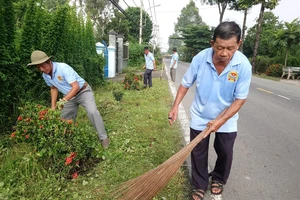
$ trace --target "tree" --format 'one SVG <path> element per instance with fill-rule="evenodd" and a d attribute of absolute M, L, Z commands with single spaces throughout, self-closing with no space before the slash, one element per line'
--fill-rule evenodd
<path fill-rule="evenodd" d="M 43 4 L 43 5 L 47 10 L 52 11 L 56 10 L 59 6 L 65 5 L 70 1 L 68 0 L 42 0 Z"/>
<path fill-rule="evenodd" d="M 190 0 L 190 2 L 181 10 L 181 14 L 180 15 L 177 19 L 177 23 L 175 25 L 175 34 L 169 36 L 169 50 L 170 52 L 173 47 L 177 47 L 179 49 L 181 56 L 181 60 L 183 57 L 185 61 L 190 61 L 192 47 L 188 49 L 186 48 L 188 47 L 181 47 L 183 43 L 182 38 L 183 40 L 182 34 L 184 29 L 188 26 L 198 26 L 205 25 L 200 15 L 199 14 L 199 10 L 196 6 L 194 1 Z"/>
<path fill-rule="evenodd" d="M 124 37 L 124 41 L 128 41 L 129 39 L 130 32 L 129 20 L 127 20 L 125 15 L 122 13 L 118 11 L 115 11 L 115 17 L 111 19 L 111 20 L 107 25 L 105 29 L 105 36 L 102 38 L 106 41 L 108 41 L 108 33 L 112 30 L 113 30 L 118 34 L 122 34 Z"/>
<path fill-rule="evenodd" d="M 278 51 L 280 51 L 280 47 L 278 45 L 274 47 L 274 43 L 270 42 L 275 40 L 274 34 L 280 29 L 283 28 L 283 23 L 279 22 L 279 18 L 275 16 L 272 12 L 265 12 L 262 24 L 262 31 L 260 37 L 259 45 L 258 50 L 258 55 L 267 57 L 272 58 L 276 56 Z M 244 53 L 247 57 L 251 57 L 253 56 L 254 46 L 257 29 L 257 25 L 252 26 L 254 27 L 249 28 L 248 32 L 247 30 L 247 35 L 244 40 Z"/>
<path fill-rule="evenodd" d="M 229 5 L 234 2 L 236 1 L 234 0 L 199 0 L 202 2 L 200 3 L 205 3 L 211 5 L 217 4 L 219 12 L 220 17 L 219 20 L 220 24 L 223 20 L 223 17 L 226 9 L 228 5 Z"/>
<path fill-rule="evenodd" d="M 177 48 L 181 46 L 182 46 L 182 37 L 180 37 L 178 33 L 173 33 L 173 34 L 169 36 L 168 41 L 169 48 L 168 52 L 172 52 L 172 50 L 175 46 Z"/>
<path fill-rule="evenodd" d="M 291 23 L 285 22 L 284 27 L 277 32 L 276 32 L 275 36 L 274 45 L 279 45 L 284 48 L 285 52 L 285 58 L 284 67 L 288 66 L 287 65 L 287 62 L 289 50 L 293 45 L 299 45 L 300 41 L 300 25 L 298 19 L 294 19 Z"/>
<path fill-rule="evenodd" d="M 181 10 L 181 14 L 180 15 L 177 19 L 177 23 L 175 25 L 175 32 L 179 34 L 180 36 L 181 31 L 179 30 L 187 26 L 192 25 L 199 25 L 203 24 L 202 18 L 201 18 L 199 14 L 199 10 L 196 6 L 194 1 L 190 0 L 189 4 L 188 4 Z"/>
<path fill-rule="evenodd" d="M 115 7 L 114 6 L 109 0 L 81 0 L 81 5 L 85 5 L 85 10 L 86 14 L 90 17 L 93 23 L 93 27 L 96 29 L 96 39 L 97 41 L 101 41 L 104 36 L 105 32 L 105 28 L 110 21 L 114 16 Z M 120 1 L 118 0 L 113 0 L 118 3 Z"/>
<path fill-rule="evenodd" d="M 261 7 L 259 16 L 258 20 L 256 36 L 255 41 L 253 54 L 252 65 L 253 72 L 255 72 L 256 57 L 257 55 L 259 43 L 261 31 L 262 31 L 262 25 L 265 9 L 269 9 L 271 10 L 275 8 L 280 0 L 255 0 L 256 3 L 261 4 Z"/>
<path fill-rule="evenodd" d="M 245 38 L 246 24 L 248 12 L 254 4 L 253 0 L 236 0 L 238 1 L 234 1 L 230 7 L 230 9 L 232 9 L 238 11 L 243 11 L 244 13 L 243 21 L 242 30 L 241 40 L 244 41 Z M 241 52 L 243 52 L 243 41 L 242 43 L 239 48 Z"/>
<path fill-rule="evenodd" d="M 139 38 L 139 31 L 140 27 L 139 23 L 140 19 L 140 8 L 136 7 L 129 7 L 129 8 L 125 10 L 126 16 L 120 13 L 116 12 L 115 16 L 107 26 L 105 32 L 106 33 L 107 33 L 113 29 L 113 30 L 119 34 L 123 34 L 124 36 L 124 41 L 137 42 L 138 42 Z M 142 29 L 143 33 L 142 35 L 142 39 L 144 43 L 148 43 L 152 37 L 153 25 L 153 23 L 148 14 L 143 10 L 143 18 L 145 23 L 144 23 Z"/>
<path fill-rule="evenodd" d="M 189 47 L 195 50 L 195 52 L 198 52 L 210 46 L 209 41 L 211 40 L 213 32 L 212 31 L 207 25 L 193 26 L 190 25 L 183 29 L 181 29 L 182 33 L 183 41 L 186 47 Z"/>

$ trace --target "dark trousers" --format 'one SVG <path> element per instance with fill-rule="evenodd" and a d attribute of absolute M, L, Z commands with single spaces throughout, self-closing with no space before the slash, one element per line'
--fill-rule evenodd
<path fill-rule="evenodd" d="M 211 176 L 215 179 L 225 184 L 226 184 L 228 178 L 230 173 L 233 157 L 233 148 L 235 139 L 238 132 L 226 133 L 217 132 L 215 135 L 214 146 L 217 155 L 217 159 L 216 161 L 214 170 L 208 175 L 208 155 L 210 135 L 204 139 L 195 147 L 191 153 L 192 171 L 192 183 L 196 189 L 200 189 L 207 190 L 209 181 L 209 176 Z M 190 131 L 190 140 L 193 140 L 197 135 L 201 133 L 201 131 L 198 131 L 191 128 Z"/>
<path fill-rule="evenodd" d="M 146 69 L 145 73 L 144 74 L 144 86 L 147 86 L 147 84 L 147 82 L 149 87 L 152 87 L 152 70 L 150 69 Z"/>

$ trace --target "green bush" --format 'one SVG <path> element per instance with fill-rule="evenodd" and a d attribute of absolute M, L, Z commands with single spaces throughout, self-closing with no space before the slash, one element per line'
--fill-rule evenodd
<path fill-rule="evenodd" d="M 132 73 L 127 73 L 124 80 L 123 79 L 124 89 L 129 90 L 137 90 L 141 89 L 141 85 L 140 82 L 142 79 L 142 75 L 140 75 L 130 72 Z"/>
<path fill-rule="evenodd" d="M 280 77 L 282 75 L 282 71 L 283 65 L 281 64 L 273 64 L 271 65 L 267 68 L 265 75 L 266 74 L 268 76 L 276 77 Z"/>
<path fill-rule="evenodd" d="M 81 171 L 92 163 L 100 154 L 100 143 L 94 131 L 88 126 L 84 127 L 74 124 L 73 120 L 65 120 L 60 118 L 60 111 L 48 109 L 45 106 L 33 104 L 29 104 L 22 108 L 21 109 L 21 114 L 17 120 L 16 131 L 10 134 L 11 139 L 18 143 L 27 143 L 34 148 L 35 157 L 42 165 L 45 169 L 49 169 L 55 173 L 59 173 L 63 177 L 71 177 L 75 178 L 78 176 L 78 172 Z"/>
<path fill-rule="evenodd" d="M 123 96 L 124 93 L 122 91 L 114 90 L 113 93 L 113 95 L 116 101 L 120 102 L 122 100 Z"/>
<path fill-rule="evenodd" d="M 273 63 L 274 63 L 273 59 L 265 56 L 257 56 L 256 63 L 256 67 L 255 72 L 260 74 L 261 73 L 265 73 L 268 66 L 272 64 Z"/>
<path fill-rule="evenodd" d="M 133 67 L 138 66 L 143 66 L 145 61 L 144 58 L 144 49 L 143 51 L 144 46 L 137 43 L 131 43 L 129 46 L 129 52 L 130 52 L 129 56 L 128 65 Z"/>

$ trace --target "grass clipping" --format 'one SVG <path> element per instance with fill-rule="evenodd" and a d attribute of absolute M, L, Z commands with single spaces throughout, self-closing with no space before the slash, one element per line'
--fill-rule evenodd
<path fill-rule="evenodd" d="M 143 174 L 138 177 L 125 182 L 120 185 L 114 193 L 117 199 L 122 200 L 139 200 L 141 199 L 146 200 L 150 200 L 162 189 L 163 189 L 176 173 L 183 163 L 187 158 L 195 146 L 202 140 L 204 135 L 208 132 L 210 133 L 211 131 L 210 127 L 208 127 L 204 130 L 196 137 L 186 146 L 163 163 L 157 167 Z M 226 111 L 225 109 L 216 119 L 220 118 Z"/>

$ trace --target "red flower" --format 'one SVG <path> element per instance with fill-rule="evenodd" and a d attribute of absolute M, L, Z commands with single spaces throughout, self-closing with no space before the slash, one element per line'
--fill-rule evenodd
<path fill-rule="evenodd" d="M 75 179 L 78 177 L 78 173 L 77 172 L 73 174 L 72 173 L 72 178 Z"/>
<path fill-rule="evenodd" d="M 73 159 L 77 154 L 75 152 L 71 152 L 70 157 L 71 158 Z"/>
<path fill-rule="evenodd" d="M 43 125 L 42 125 L 38 128 L 42 129 L 43 127 Z"/>
<path fill-rule="evenodd" d="M 26 136 L 25 134 L 25 138 L 29 139 L 27 138 L 31 137 L 27 134 Z"/>
<path fill-rule="evenodd" d="M 31 120 L 31 118 L 26 118 L 25 121 L 29 123 Z"/>
<path fill-rule="evenodd" d="M 39 115 L 45 115 L 47 112 L 47 110 L 43 110 L 39 112 Z"/>
<path fill-rule="evenodd" d="M 20 115 L 17 120 L 20 121 L 24 120 L 23 119 L 22 115 L 21 117 Z"/>
<path fill-rule="evenodd" d="M 11 134 L 11 138 L 14 138 L 16 136 L 16 132 L 14 132 Z"/>
<path fill-rule="evenodd" d="M 68 125 L 69 124 L 72 124 L 74 122 L 72 121 L 74 120 L 71 119 L 67 120 Z"/>
<path fill-rule="evenodd" d="M 28 130 L 23 130 L 24 133 L 28 132 L 26 131 Z"/>
<path fill-rule="evenodd" d="M 67 157 L 65 163 L 65 165 L 70 165 L 68 164 L 72 163 L 73 158 L 69 157 Z"/>

